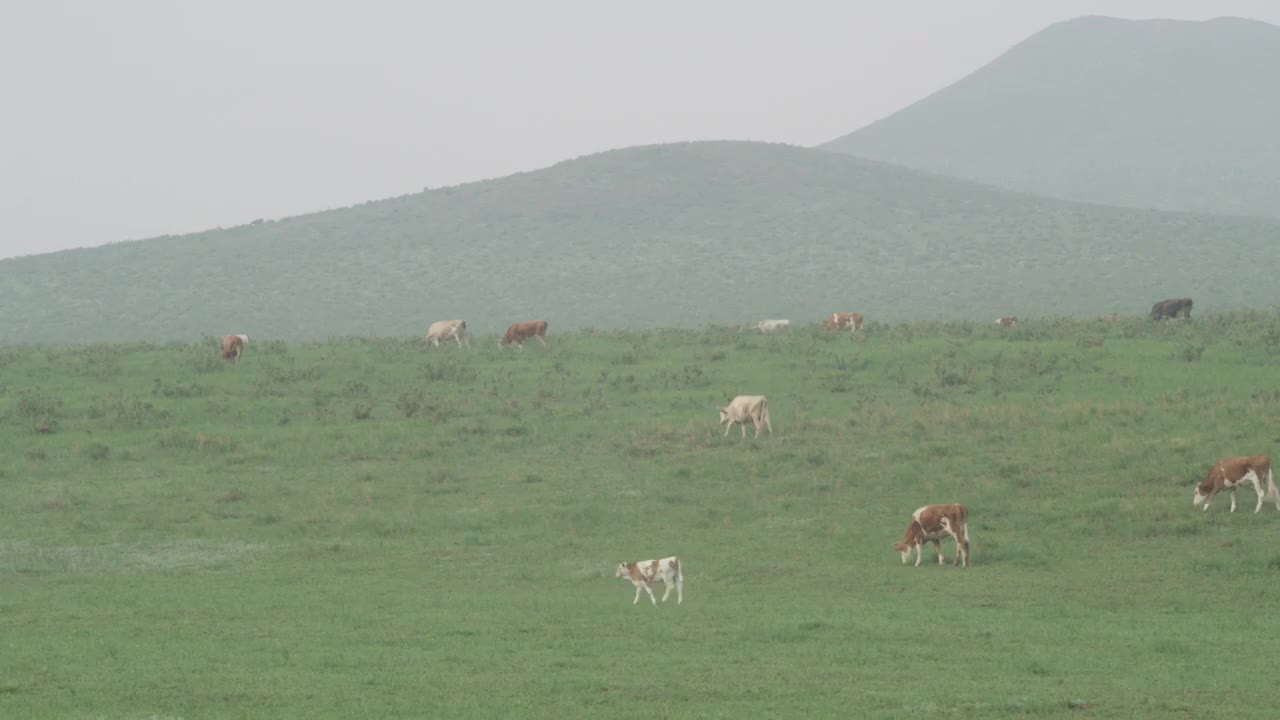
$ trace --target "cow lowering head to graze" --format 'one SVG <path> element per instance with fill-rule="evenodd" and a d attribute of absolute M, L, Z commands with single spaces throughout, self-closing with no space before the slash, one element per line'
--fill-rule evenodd
<path fill-rule="evenodd" d="M 1015 327 L 1018 323 L 1018 317 L 1008 316 L 1010 317 L 999 317 L 993 323 L 1004 328 Z"/>
<path fill-rule="evenodd" d="M 756 323 L 753 327 L 763 334 L 769 334 L 787 329 L 790 325 L 790 321 L 786 319 L 771 319 L 767 320 L 762 320 Z"/>
<path fill-rule="evenodd" d="M 922 547 L 925 542 L 933 542 L 938 556 L 939 565 L 944 563 L 939 541 L 949 536 L 955 538 L 957 545 L 957 553 L 953 565 L 961 564 L 968 566 L 970 542 L 967 524 L 967 510 L 963 504 L 945 504 L 941 505 L 929 505 L 919 508 L 913 513 L 903 540 L 895 544 L 894 549 L 901 553 L 902 563 L 908 562 L 911 551 L 916 551 L 916 566 L 920 566 Z"/>
<path fill-rule="evenodd" d="M 231 335 L 223 336 L 221 342 L 221 351 L 223 359 L 235 363 L 242 354 L 249 339 L 247 335 L 241 334 Z"/>
<path fill-rule="evenodd" d="M 862 314 L 849 312 L 835 312 L 824 321 L 824 328 L 830 331 L 836 331 L 848 329 L 855 333 L 861 330 L 864 318 Z"/>
<path fill-rule="evenodd" d="M 451 338 L 455 340 L 459 348 L 470 344 L 465 320 L 446 320 L 432 323 L 429 327 L 426 338 L 434 347 L 439 347 L 441 341 Z"/>
<path fill-rule="evenodd" d="M 1152 320 L 1175 319 L 1180 316 L 1190 319 L 1193 302 L 1191 298 L 1182 298 L 1180 299 L 1169 299 L 1163 300 L 1154 304 L 1151 311 L 1151 316 Z"/>
<path fill-rule="evenodd" d="M 513 323 L 499 341 L 499 348 L 514 342 L 522 350 L 524 341 L 532 337 L 537 339 L 545 348 L 547 344 L 545 338 L 548 325 L 546 320 Z"/>
<path fill-rule="evenodd" d="M 659 579 L 664 584 L 665 590 L 662 601 L 666 602 L 673 586 L 677 593 L 677 605 L 682 604 L 683 592 L 683 579 L 681 563 L 677 555 L 660 559 L 631 562 L 619 562 L 615 574 L 616 578 L 626 578 L 637 588 L 633 604 L 638 603 L 641 591 L 646 591 L 655 607 L 657 603 L 650 586 Z"/>
<path fill-rule="evenodd" d="M 1255 513 L 1260 511 L 1265 500 L 1270 500 L 1276 503 L 1277 510 L 1280 510 L 1280 494 L 1274 481 L 1272 472 L 1271 459 L 1263 454 L 1258 456 L 1222 458 L 1211 468 L 1206 478 L 1197 485 L 1193 495 L 1193 507 L 1203 506 L 1204 511 L 1208 510 L 1215 495 L 1224 489 L 1229 489 L 1231 494 L 1231 513 L 1236 511 L 1236 491 L 1238 486 L 1245 483 L 1252 484 L 1257 495 L 1257 503 Z"/>
<path fill-rule="evenodd" d="M 769 415 L 767 398 L 763 396 L 751 396 L 741 395 L 735 397 L 729 405 L 719 409 L 720 417 L 720 424 L 726 427 L 724 436 L 727 437 L 734 423 L 739 424 L 743 439 L 745 436 L 745 426 L 747 422 L 751 422 L 755 429 L 755 437 L 758 437 L 762 426 L 772 433 L 771 423 Z"/>

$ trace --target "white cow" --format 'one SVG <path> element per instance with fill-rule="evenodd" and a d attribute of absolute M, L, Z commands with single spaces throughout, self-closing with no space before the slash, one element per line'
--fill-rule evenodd
<path fill-rule="evenodd" d="M 615 577 L 628 579 L 637 588 L 633 604 L 637 604 L 642 590 L 647 592 L 654 606 L 657 602 L 651 589 L 651 584 L 658 580 L 663 582 L 665 590 L 662 602 L 666 601 L 673 587 L 677 590 L 677 604 L 682 604 L 683 592 L 683 578 L 681 562 L 676 555 L 665 558 L 628 563 L 624 561 L 619 563 L 616 570 Z"/>
<path fill-rule="evenodd" d="M 434 347 L 439 347 L 441 340 L 452 338 L 457 342 L 459 347 L 470 344 L 465 320 L 447 320 L 432 323 L 428 330 L 426 338 Z"/>
<path fill-rule="evenodd" d="M 769 319 L 757 322 L 753 327 L 763 334 L 769 334 L 787 329 L 790 325 L 789 319 Z"/>
<path fill-rule="evenodd" d="M 755 428 L 755 437 L 759 436 L 762 424 L 771 435 L 772 430 L 766 396 L 753 396 L 741 395 L 734 398 L 729 405 L 720 409 L 720 424 L 726 425 L 725 438 L 735 423 L 739 424 L 743 438 L 745 438 L 745 425 L 749 420 Z"/>

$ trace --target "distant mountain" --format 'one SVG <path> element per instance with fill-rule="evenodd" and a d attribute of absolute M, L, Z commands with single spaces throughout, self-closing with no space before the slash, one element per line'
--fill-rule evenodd
<path fill-rule="evenodd" d="M 257 337 L 311 338 L 350 334 L 422 334 L 433 319 L 465 318 L 476 333 L 498 333 L 514 320 L 545 318 L 552 328 L 688 326 L 776 317 L 815 322 L 836 309 L 864 312 L 870 320 L 967 317 L 985 322 L 999 315 L 1145 313 L 1156 299 L 1191 295 L 1198 309 L 1276 304 L 1280 295 L 1271 264 L 1249 261 L 1274 256 L 1280 222 L 1256 218 L 1203 216 L 1105 207 L 1051 200 L 950 180 L 826 151 L 760 143 L 709 142 L 629 148 L 572 160 L 542 170 L 277 221 L 0 261 L 0 337 L 6 342 L 189 338 L 235 332 Z"/>
<path fill-rule="evenodd" d="M 1280 27 L 1252 20 L 1222 18 L 1201 22 L 1084 17 L 1050 26 L 960 81 L 876 123 L 822 146 L 828 149 L 1032 193 L 1098 203 L 1192 211 L 1280 216 Z"/>

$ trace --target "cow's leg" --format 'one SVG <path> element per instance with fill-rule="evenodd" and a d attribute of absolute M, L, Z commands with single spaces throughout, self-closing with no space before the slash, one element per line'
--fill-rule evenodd
<path fill-rule="evenodd" d="M 741 436 L 744 440 L 745 438 L 745 422 L 740 422 L 739 425 L 741 432 Z"/>
<path fill-rule="evenodd" d="M 635 597 L 633 600 L 633 604 L 637 604 L 640 597 L 641 591 L 645 587 L 641 584 L 636 583 L 636 590 Z"/>
<path fill-rule="evenodd" d="M 944 564 L 944 557 L 941 551 L 941 545 L 940 540 L 932 540 L 934 545 L 938 560 L 940 566 Z"/>
<path fill-rule="evenodd" d="M 664 580 L 665 591 L 662 600 L 663 604 L 666 602 L 674 586 L 671 583 Z"/>
<path fill-rule="evenodd" d="M 641 586 L 645 589 L 649 596 L 653 605 L 656 607 L 657 602 L 653 593 L 649 585 L 647 584 Z"/>
<path fill-rule="evenodd" d="M 734 423 L 731 421 L 727 423 L 726 424 L 726 430 L 724 434 L 724 437 L 728 438 L 727 437 L 732 428 Z"/>
<path fill-rule="evenodd" d="M 1205 499 L 1202 511 L 1207 512 L 1217 491 L 1217 487 L 1212 487 Z"/>
<path fill-rule="evenodd" d="M 523 342 L 519 342 L 518 345 L 518 347 L 519 351 L 523 352 Z"/>
<path fill-rule="evenodd" d="M 535 335 L 535 336 L 536 337 L 545 349 L 549 346 L 543 337 L 539 335 Z"/>
<path fill-rule="evenodd" d="M 921 562 L 923 542 L 917 542 L 914 546 L 916 553 L 916 561 L 914 565 L 915 567 L 919 567 Z"/>
<path fill-rule="evenodd" d="M 1255 508 L 1255 513 L 1260 512 L 1264 501 L 1265 495 L 1261 480 L 1254 473 L 1253 480 L 1253 484 L 1257 497 L 1257 504 Z"/>
<path fill-rule="evenodd" d="M 754 417 L 752 419 L 754 430 L 754 438 L 758 438 L 760 433 L 761 428 L 761 424 L 758 418 Z"/>
<path fill-rule="evenodd" d="M 461 348 L 463 345 L 461 338 L 457 335 L 456 334 L 452 336 L 454 337 L 453 338 L 456 342 L 458 347 Z"/>
<path fill-rule="evenodd" d="M 682 604 L 683 594 L 683 583 L 682 578 L 678 576 L 676 580 L 677 599 L 678 605 Z"/>
<path fill-rule="evenodd" d="M 1237 486 L 1233 486 L 1230 488 L 1231 496 L 1231 501 L 1230 512 L 1235 513 L 1237 505 L 1236 499 Z"/>

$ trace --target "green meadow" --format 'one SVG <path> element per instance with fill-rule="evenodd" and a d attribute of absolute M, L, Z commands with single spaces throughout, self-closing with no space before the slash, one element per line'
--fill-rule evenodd
<path fill-rule="evenodd" d="M 975 323 L 869 324 L 860 338 L 803 327 L 771 337 L 727 329 L 554 333 L 549 350 L 500 351 L 493 336 L 431 350 L 418 338 L 341 338 L 309 344 L 253 339 L 237 366 L 222 362 L 212 337 L 197 343 L 0 347 L 0 718 L 566 718 L 1274 717 L 1280 638 L 1280 512 L 1243 489 L 1234 516 L 1223 494 L 1207 514 L 1191 508 L 1192 488 L 1219 456 L 1280 452 L 1280 312 L 1243 312 L 1162 323 L 1035 319 L 1009 330 Z M 921 567 L 904 566 L 893 547 L 919 505 L 963 501 L 971 512 L 972 566 L 937 566 L 927 546 Z M 632 605 L 633 586 L 612 575 L 617 562 L 678 554 L 684 563 L 685 604 Z M 739 393 L 768 395 L 774 434 L 723 437 L 715 409 Z"/>

